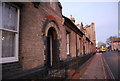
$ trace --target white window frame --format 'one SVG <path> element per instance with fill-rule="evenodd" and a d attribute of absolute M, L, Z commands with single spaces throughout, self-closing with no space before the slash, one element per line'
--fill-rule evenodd
<path fill-rule="evenodd" d="M 69 55 L 70 55 L 70 33 L 68 32 L 66 32 L 66 54 Z"/>
<path fill-rule="evenodd" d="M 0 29 L 0 64 L 2 61 L 1 57 L 2 55 L 2 31 Z M 0 2 L 0 12 L 1 10 L 0 15 L 0 28 L 2 28 L 2 2 Z"/>
<path fill-rule="evenodd" d="M 2 2 L 0 2 L 0 12 L 1 10 L 0 15 L 0 19 L 1 17 L 0 24 L 0 60 L 1 58 L 0 63 L 7 63 L 12 62 L 19 61 L 18 57 L 19 51 L 18 52 L 19 46 L 19 22 L 20 12 L 20 8 L 17 6 L 13 4 L 9 4 L 12 6 L 16 8 L 17 8 L 17 18 L 18 16 L 17 23 L 17 30 L 13 30 L 4 28 L 2 26 Z M 13 57 L 6 57 L 2 58 L 2 32 L 3 30 L 6 31 L 15 33 L 15 50 L 14 48 L 15 52 L 14 50 L 15 54 L 14 52 L 15 56 Z"/>

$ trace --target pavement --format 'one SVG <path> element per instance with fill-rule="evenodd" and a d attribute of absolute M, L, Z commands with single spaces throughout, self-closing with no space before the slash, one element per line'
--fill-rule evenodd
<path fill-rule="evenodd" d="M 79 79 L 106 79 L 107 76 L 105 71 L 105 68 L 104 68 L 104 63 L 102 58 L 102 53 L 96 53 L 91 59 L 88 60 L 88 62 L 84 65 L 83 70 L 85 68 L 84 72 L 82 72 L 82 74 L 80 74 L 80 78 Z M 81 69 L 82 70 L 82 69 Z M 80 73 L 81 73 L 81 72 Z"/>
<path fill-rule="evenodd" d="M 86 62 L 80 67 L 78 67 L 80 68 L 76 70 L 72 70 L 70 73 L 70 75 L 73 75 L 70 81 L 75 80 L 73 79 L 78 79 L 83 80 L 81 79 L 86 79 L 91 80 L 89 79 L 99 80 L 103 79 L 104 80 L 109 80 L 116 81 L 120 80 L 118 78 L 120 75 L 119 63 L 120 61 L 120 53 L 116 52 L 107 52 L 103 53 L 97 53 Z"/>

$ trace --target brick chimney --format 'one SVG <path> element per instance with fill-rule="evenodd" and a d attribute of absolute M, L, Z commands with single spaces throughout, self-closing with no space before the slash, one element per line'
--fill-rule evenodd
<path fill-rule="evenodd" d="M 82 30 L 83 24 L 81 21 L 78 25 L 77 23 L 76 25 L 80 30 Z"/>
<path fill-rule="evenodd" d="M 75 23 L 75 19 L 76 18 L 72 17 L 72 15 L 70 15 L 70 20 L 74 23 Z"/>

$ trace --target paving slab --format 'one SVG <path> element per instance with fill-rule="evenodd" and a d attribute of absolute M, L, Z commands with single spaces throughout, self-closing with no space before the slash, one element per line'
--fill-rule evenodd
<path fill-rule="evenodd" d="M 97 53 L 97 55 L 96 53 L 90 61 L 89 64 L 88 63 L 86 67 L 85 65 L 86 69 L 82 75 L 81 74 L 80 79 L 106 79 L 106 75 L 104 67 L 104 64 L 102 58 L 102 53 Z"/>

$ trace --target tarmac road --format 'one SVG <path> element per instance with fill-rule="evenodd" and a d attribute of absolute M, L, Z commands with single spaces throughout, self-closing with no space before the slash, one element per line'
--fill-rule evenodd
<path fill-rule="evenodd" d="M 112 74 L 114 78 L 114 79 L 118 79 L 118 75 L 120 75 L 120 68 L 118 63 L 120 63 L 120 54 L 119 56 L 120 52 L 119 53 L 114 51 L 109 51 L 111 52 L 106 52 L 102 54 L 103 56 L 103 57 L 108 65 L 108 67 L 109 67 Z"/>

